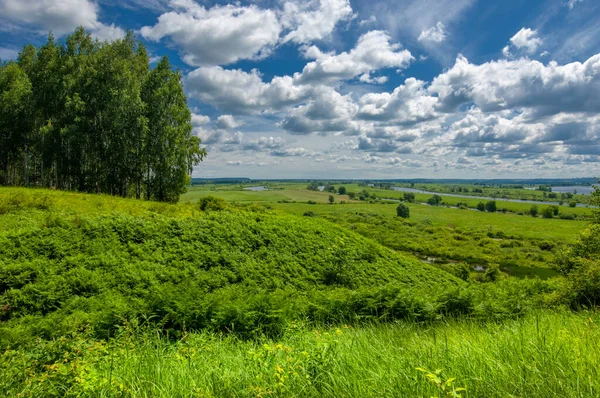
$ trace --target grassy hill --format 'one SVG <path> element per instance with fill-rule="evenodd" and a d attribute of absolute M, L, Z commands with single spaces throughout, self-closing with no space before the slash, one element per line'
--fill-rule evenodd
<path fill-rule="evenodd" d="M 109 197 L 38 190 L 0 189 L 0 332 L 0 342 L 9 344 L 37 336 L 48 338 L 85 330 L 100 338 L 112 335 L 118 326 L 131 321 L 155 324 L 174 333 L 189 329 L 225 331 L 247 335 L 280 333 L 286 322 L 295 319 L 334 322 L 366 318 L 391 319 L 426 316 L 446 309 L 435 304 L 439 293 L 463 286 L 463 282 L 444 272 L 401 255 L 361 236 L 326 221 L 267 212 L 258 208 L 201 212 L 196 205 L 162 205 Z"/>
<path fill-rule="evenodd" d="M 370 216 L 361 221 L 364 203 L 335 206 L 293 204 L 295 215 L 253 204 L 224 206 L 215 199 L 210 208 L 222 210 L 202 211 L 197 203 L 161 204 L 101 196 L 39 190 L 1 188 L 0 197 L 0 395 L 44 397 L 151 396 L 155 397 L 366 396 L 598 396 L 598 312 L 550 308 L 564 303 L 571 285 L 562 277 L 547 280 L 507 278 L 463 282 L 450 274 L 371 241 L 386 236 L 385 245 L 406 244 L 418 227 L 395 219 L 391 205 L 388 219 Z M 504 218 L 482 214 L 494 226 L 510 232 Z M 414 241 L 436 240 L 427 228 Z M 300 217 L 307 208 L 321 217 Z M 445 224 L 444 212 L 439 211 L 435 223 Z M 387 207 L 373 204 L 385 217 Z M 416 220 L 421 217 L 418 205 L 413 205 Z"/>

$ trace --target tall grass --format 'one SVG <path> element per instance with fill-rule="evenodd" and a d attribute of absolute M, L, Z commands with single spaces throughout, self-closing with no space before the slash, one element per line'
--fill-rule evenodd
<path fill-rule="evenodd" d="M 354 328 L 345 327 L 311 330 L 300 325 L 292 325 L 280 340 L 242 341 L 230 336 L 194 332 L 174 342 L 156 333 L 125 330 L 121 336 L 106 343 L 75 341 L 56 362 L 60 365 L 32 363 L 36 349 L 5 352 L 0 363 L 1 374 L 14 376 L 0 380 L 0 394 L 43 397 L 59 391 L 56 396 L 217 397 L 260 397 L 273 396 L 306 397 L 397 397 L 428 396 L 503 397 L 592 397 L 600 395 L 600 348 L 600 314 L 596 312 L 579 312 L 556 311 L 536 313 L 520 319 L 500 322 L 466 320 L 426 325 L 409 322 Z M 71 379 L 66 378 L 65 367 L 70 365 Z"/>

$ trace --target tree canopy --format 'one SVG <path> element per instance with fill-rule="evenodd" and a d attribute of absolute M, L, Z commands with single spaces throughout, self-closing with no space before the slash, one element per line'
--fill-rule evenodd
<path fill-rule="evenodd" d="M 397 206 L 396 210 L 398 218 L 399 217 L 405 218 L 409 218 L 410 216 L 410 209 L 406 204 L 402 203 L 401 203 Z"/>
<path fill-rule="evenodd" d="M 568 291 L 570 301 L 574 305 L 586 305 L 597 306 L 600 300 L 600 190 L 595 186 L 591 196 L 590 203 L 595 206 L 592 221 L 588 227 L 583 231 L 575 243 L 565 250 L 558 253 L 554 266 L 564 275 L 567 276 L 569 287 L 566 291 Z"/>
<path fill-rule="evenodd" d="M 176 201 L 187 186 L 192 169 L 206 154 L 198 138 L 192 135 L 191 115 L 183 90 L 180 72 L 173 70 L 167 58 L 163 58 L 154 69 L 150 69 L 148 52 L 130 31 L 124 38 L 109 43 L 95 40 L 81 27 L 59 44 L 50 33 L 46 43 L 39 48 L 29 45 L 22 48 L 17 60 L 0 64 L 0 184 L 44 187 L 134 197 L 162 201 Z"/>

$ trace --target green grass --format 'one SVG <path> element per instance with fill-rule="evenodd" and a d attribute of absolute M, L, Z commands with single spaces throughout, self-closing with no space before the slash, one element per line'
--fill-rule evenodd
<path fill-rule="evenodd" d="M 454 389 L 465 388 L 456 396 L 477 397 L 595 397 L 600 394 L 600 351 L 597 346 L 600 335 L 600 315 L 596 312 L 558 312 L 541 312 L 519 319 L 500 322 L 454 321 L 429 325 L 406 322 L 351 328 L 310 329 L 298 324 L 289 326 L 282 338 L 277 340 L 241 341 L 234 337 L 205 333 L 190 333 L 174 343 L 155 333 L 131 332 L 132 328 L 124 330 L 120 336 L 107 342 L 79 338 L 38 344 L 27 348 L 6 351 L 0 358 L 0 392 L 7 396 L 20 396 L 167 397 L 265 397 L 271 396 L 300 397 L 446 397 Z M 426 375 L 437 371 L 441 383 L 448 382 L 445 391 Z"/>
<path fill-rule="evenodd" d="M 558 274 L 548 266 L 553 261 L 555 250 L 572 241 L 585 224 L 579 222 L 554 219 L 550 220 L 520 216 L 513 214 L 482 213 L 465 210 L 410 204 L 411 216 L 409 220 L 404 220 L 395 216 L 395 205 L 381 204 L 358 204 L 335 205 L 273 204 L 273 208 L 300 215 L 308 212 L 357 232 L 395 250 L 412 254 L 435 263 L 444 264 L 449 262 L 464 261 L 474 265 L 486 266 L 492 263 L 499 263 L 502 270 L 512 275 L 523 277 L 539 276 L 547 278 Z"/>
<path fill-rule="evenodd" d="M 110 198 L 108 212 L 86 202 L 99 199 L 90 195 L 71 196 L 64 207 L 65 194 L 39 191 L 19 192 L 18 201 L 11 190 L 0 190 L 0 199 L 10 205 L 0 219 L 0 300 L 0 307 L 7 306 L 8 310 L 1 313 L 0 344 L 26 340 L 32 336 L 57 337 L 79 329 L 92 328 L 97 336 L 109 335 L 124 319 L 152 318 L 154 323 L 165 329 L 180 331 L 186 328 L 231 331 L 242 335 L 277 334 L 287 320 L 308 316 L 318 319 L 351 317 L 369 306 L 358 303 L 348 305 L 355 291 L 359 298 L 375 294 L 382 288 L 394 287 L 389 297 L 403 295 L 399 302 L 411 303 L 452 287 L 462 286 L 463 282 L 444 272 L 392 251 L 355 233 L 325 221 L 282 214 L 232 209 L 216 212 L 199 212 L 191 205 L 166 206 L 162 215 L 148 209 L 133 209 L 131 201 Z M 410 311 L 398 310 L 395 316 L 408 316 Z"/>
<path fill-rule="evenodd" d="M 381 198 L 389 198 L 400 199 L 404 197 L 404 193 L 399 191 L 381 189 L 377 188 L 361 186 L 357 184 L 346 185 L 348 192 L 358 192 L 365 190 L 376 195 Z M 498 209 L 505 209 L 510 212 L 517 213 L 528 213 L 533 204 L 525 202 L 507 202 L 498 200 L 497 205 Z M 448 196 L 442 193 L 438 194 L 443 198 L 443 203 L 452 206 L 456 206 L 458 202 L 466 203 L 471 208 L 476 208 L 477 204 L 481 202 L 485 203 L 489 199 L 476 199 L 472 198 Z M 579 217 L 583 217 L 590 216 L 592 212 L 590 208 L 579 207 L 571 208 L 567 205 L 569 201 L 565 201 L 564 205 L 560 207 L 560 213 L 569 214 L 573 214 Z M 433 194 L 426 194 L 416 193 L 415 198 L 417 202 L 426 202 Z M 536 204 L 541 211 L 546 205 L 544 204 Z M 587 201 L 590 196 L 585 196 Z"/>
<path fill-rule="evenodd" d="M 297 201 L 306 202 L 310 200 L 320 203 L 327 203 L 330 193 L 315 191 L 311 191 L 299 188 L 295 189 L 260 191 L 250 191 L 228 186 L 222 186 L 213 188 L 199 187 L 192 187 L 188 192 L 181 196 L 180 202 L 185 203 L 193 203 L 198 201 L 202 197 L 211 195 L 219 197 L 231 202 L 254 202 L 263 203 L 283 201 Z M 350 201 L 346 195 L 339 195 L 335 194 L 336 201 Z"/>
<path fill-rule="evenodd" d="M 585 222 L 576 220 L 544 219 L 540 217 L 522 216 L 512 213 L 489 213 L 434 206 L 418 204 L 408 204 L 411 212 L 410 220 L 417 222 L 429 221 L 434 226 L 443 226 L 451 228 L 462 228 L 501 231 L 508 235 L 514 235 L 526 238 L 571 241 L 585 228 Z M 377 214 L 392 218 L 396 216 L 396 204 L 367 203 L 361 202 L 353 202 L 342 204 L 335 204 L 311 205 L 304 203 L 270 203 L 270 207 L 292 214 L 301 215 L 308 211 L 318 214 L 328 214 L 342 218 L 353 213 L 360 212 L 370 214 Z"/>
<path fill-rule="evenodd" d="M 255 192 L 238 191 L 236 187 L 223 185 L 212 188 L 196 187 L 184 197 L 184 201 L 196 196 L 203 196 L 211 194 L 231 200 L 254 201 L 270 208 L 301 216 L 306 213 L 315 215 L 361 234 L 395 250 L 413 254 L 420 258 L 442 265 L 458 261 L 465 261 L 471 264 L 485 266 L 492 263 L 499 263 L 503 271 L 513 276 L 550 278 L 558 274 L 548 266 L 554 259 L 556 250 L 571 242 L 586 225 L 580 220 L 547 219 L 511 213 L 490 213 L 437 206 L 410 204 L 411 216 L 409 223 L 396 218 L 395 203 L 387 204 L 350 201 L 345 196 L 335 195 L 337 203 L 345 200 L 346 204 L 324 204 L 330 194 L 306 190 L 304 184 L 286 184 L 283 190 Z M 378 195 L 404 196 L 401 192 L 369 188 Z M 357 191 L 365 187 L 350 185 L 346 187 Z M 574 209 L 589 216 L 590 209 Z M 417 200 L 425 200 L 429 195 L 424 195 Z M 306 204 L 309 199 L 318 204 Z"/>
<path fill-rule="evenodd" d="M 548 198 L 549 192 L 545 192 L 537 190 L 538 186 L 529 188 L 537 188 L 535 189 L 495 187 L 487 187 L 477 186 L 473 184 L 446 184 L 424 183 L 418 183 L 411 187 L 418 189 L 433 192 L 460 194 L 473 196 L 492 197 L 512 199 L 523 200 L 521 199 L 538 201 L 557 202 L 561 200 L 561 193 L 555 193 L 558 198 Z M 563 197 L 565 203 L 574 200 L 580 203 L 589 203 L 590 195 L 577 194 L 569 198 Z M 458 187 L 469 189 L 467 193 L 461 192 L 456 192 Z M 412 184 L 398 184 L 409 188 Z M 478 189 L 483 192 L 473 192 L 474 189 Z M 455 188 L 453 193 L 451 188 Z"/>
<path fill-rule="evenodd" d="M 599 396 L 599 313 L 566 311 L 574 285 L 564 278 L 525 279 L 479 274 L 465 282 L 452 275 L 454 262 L 499 263 L 510 275 L 551 277 L 555 274 L 547 267 L 557 249 L 574 239 L 585 223 L 409 204 L 411 216 L 407 221 L 395 216 L 395 204 L 368 203 L 324 204 L 330 194 L 289 188 L 277 191 L 249 192 L 226 186 L 192 190 L 182 204 L 166 204 L 42 190 L 0 188 L 0 395 L 40 397 L 140 397 L 244 397 L 293 396 L 304 397 L 435 396 L 504 397 Z M 201 211 L 195 201 L 210 194 L 237 199 L 221 211 Z M 436 257 L 436 267 L 421 262 L 411 254 Z"/>

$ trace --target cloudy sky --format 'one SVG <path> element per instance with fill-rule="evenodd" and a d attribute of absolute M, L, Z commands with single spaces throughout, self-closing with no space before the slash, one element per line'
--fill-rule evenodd
<path fill-rule="evenodd" d="M 197 177 L 307 178 L 450 178 L 567 177 L 600 176 L 600 0 L 585 0 L 299 0 L 217 1 L 189 0 L 0 0 L 0 60 L 15 58 L 20 47 L 27 43 L 41 44 L 50 29 L 60 38 L 80 24 L 100 39 L 113 40 L 130 28 L 145 42 L 155 62 L 159 56 L 168 55 L 173 64 L 183 72 L 185 88 L 193 114 L 194 131 L 208 148 L 208 158 L 193 173 Z"/>

